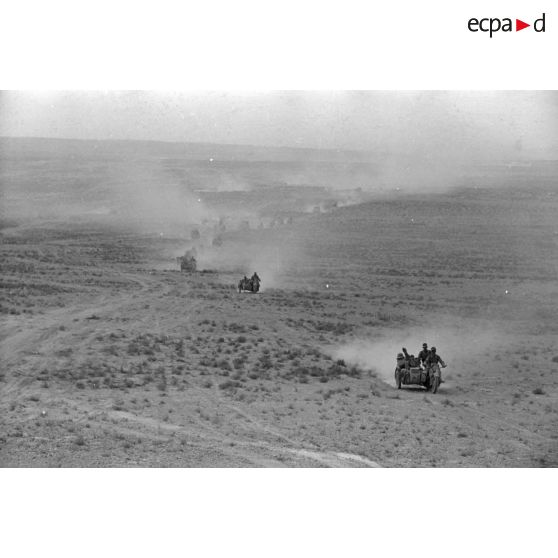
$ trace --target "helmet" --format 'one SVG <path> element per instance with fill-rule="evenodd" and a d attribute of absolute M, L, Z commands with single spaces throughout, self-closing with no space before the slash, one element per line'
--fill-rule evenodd
<path fill-rule="evenodd" d="M 422 344 L 422 347 L 426 349 L 428 346 L 426 342 Z"/>
<path fill-rule="evenodd" d="M 434 352 L 436 352 L 436 347 L 432 346 L 434 347 L 431 347 L 431 351 Z"/>
<path fill-rule="evenodd" d="M 397 359 L 404 358 L 404 357 L 403 353 L 398 353 L 397 355 Z"/>

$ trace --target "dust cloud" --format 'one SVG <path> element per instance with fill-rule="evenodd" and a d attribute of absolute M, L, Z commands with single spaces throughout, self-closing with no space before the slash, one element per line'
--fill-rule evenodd
<path fill-rule="evenodd" d="M 69 138 L 112 141 L 97 149 L 110 158 L 116 140 L 132 162 L 131 176 L 116 181 L 121 187 L 134 182 L 140 194 L 137 210 L 143 215 L 147 209 L 159 215 L 175 216 L 174 208 L 182 198 L 184 184 L 192 189 L 208 187 L 214 191 L 244 191 L 255 185 L 320 185 L 329 189 L 362 188 L 365 192 L 400 189 L 415 192 L 440 191 L 458 186 L 469 180 L 472 167 L 554 158 L 558 144 L 558 107 L 556 91 L 432 91 L 230 92 L 37 92 L 13 91 L 0 94 L 0 136 L 26 138 Z M 147 157 L 171 165 L 185 159 L 199 163 L 187 178 L 175 167 L 177 183 L 170 181 L 172 172 L 161 172 L 141 163 Z M 161 186 L 157 197 L 147 183 L 150 173 L 159 175 Z M 72 158 L 82 156 L 85 148 L 70 148 Z M 188 200 L 188 211 L 197 212 L 195 200 Z M 61 143 L 50 154 L 60 155 Z M 143 140 L 169 142 L 153 145 Z M 134 203 L 133 187 L 128 193 Z"/>
<path fill-rule="evenodd" d="M 244 275 L 250 276 L 256 271 L 261 279 L 261 290 L 285 287 L 285 282 L 290 270 L 294 268 L 303 256 L 303 247 L 301 243 L 292 241 L 286 242 L 278 237 L 257 238 L 258 230 L 245 231 L 240 238 L 227 239 L 222 246 L 214 247 L 206 240 L 212 236 L 202 237 L 196 245 L 198 268 L 237 273 L 239 279 Z"/>
<path fill-rule="evenodd" d="M 187 184 L 181 184 L 179 180 L 156 162 L 149 161 L 145 162 L 137 161 L 114 166 L 109 169 L 105 194 L 114 204 L 117 214 L 138 227 L 144 225 L 150 229 L 158 227 L 165 231 L 184 232 L 185 227 L 199 223 L 206 219 L 214 218 L 214 214 L 194 193 L 190 191 Z"/>
<path fill-rule="evenodd" d="M 447 365 L 443 377 L 450 382 L 463 363 L 478 363 L 481 370 L 489 365 L 490 360 L 499 352 L 508 350 L 511 340 L 488 322 L 469 322 L 456 326 L 454 322 L 407 329 L 402 331 L 385 329 L 371 339 L 357 338 L 332 348 L 323 348 L 324 351 L 335 359 L 343 359 L 348 364 L 356 365 L 366 370 L 376 373 L 379 378 L 390 384 L 393 384 L 393 375 L 396 364 L 396 356 L 404 346 L 410 354 L 418 355 L 424 342 L 428 343 L 429 348 L 433 346 L 437 347 L 437 352 Z"/>

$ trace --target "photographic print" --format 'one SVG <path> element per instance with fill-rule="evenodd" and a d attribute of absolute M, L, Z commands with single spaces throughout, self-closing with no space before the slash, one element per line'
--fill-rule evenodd
<path fill-rule="evenodd" d="M 0 92 L 1 289 L 0 294 L 0 465 L 4 467 L 555 467 L 558 463 L 558 93 L 549 91 L 20 91 Z"/>

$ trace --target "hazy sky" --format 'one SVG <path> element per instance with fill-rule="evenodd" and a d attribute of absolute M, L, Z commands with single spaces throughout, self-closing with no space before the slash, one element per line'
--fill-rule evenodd
<path fill-rule="evenodd" d="M 28 92 L 8 91 L 0 93 L 0 135 L 90 139 L 130 139 L 199 142 L 371 150 L 439 157 L 445 154 L 450 158 L 462 156 L 481 157 L 488 153 L 541 158 L 558 158 L 558 92 L 547 91 L 491 92 L 318 92 L 165 92 L 155 91 L 121 92 L 110 91 Z"/>

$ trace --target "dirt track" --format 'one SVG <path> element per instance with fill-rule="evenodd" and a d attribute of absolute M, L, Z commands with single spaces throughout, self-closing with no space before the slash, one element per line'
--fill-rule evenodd
<path fill-rule="evenodd" d="M 195 420 L 188 424 L 177 424 L 136 413 L 111 409 L 109 400 L 97 400 L 93 406 L 65 390 L 60 391 L 49 388 L 48 398 L 41 393 L 40 402 L 49 421 L 65 419 L 61 411 L 79 414 L 70 421 L 80 426 L 85 420 L 89 428 L 99 427 L 108 420 L 119 425 L 113 429 L 118 434 L 159 442 L 168 441 L 167 436 L 180 438 L 182 444 L 187 444 L 186 440 L 192 440 L 194 445 L 202 445 L 210 459 L 213 454 L 227 460 L 227 465 L 282 466 L 286 463 L 304 466 L 324 465 L 337 467 L 366 465 L 373 466 L 377 464 L 358 455 L 336 452 L 322 452 L 316 447 L 305 448 L 269 426 L 263 424 L 244 410 L 191 384 L 187 391 L 208 408 L 218 408 L 230 415 L 249 432 L 254 441 L 225 435 L 202 419 Z M 5 325 L 0 346 L 5 367 L 15 370 L 3 387 L 3 401 L 32 400 L 37 392 L 35 384 L 31 379 L 37 362 L 46 363 L 48 357 L 71 346 L 76 353 L 87 354 L 89 344 L 101 328 L 90 326 L 98 321 L 109 322 L 135 313 L 139 298 L 165 297 L 171 289 L 171 284 L 161 286 L 160 278 L 152 274 L 121 272 L 115 275 L 130 285 L 130 291 L 111 295 L 103 294 L 91 300 L 45 314 L 16 328 L 11 319 Z M 183 324 L 199 305 L 199 301 L 189 306 L 190 312 L 181 312 L 179 323 Z M 198 455 L 192 465 L 225 465 L 222 462 L 205 461 Z M 33 436 L 25 442 L 53 442 L 51 437 Z M 140 315 L 133 327 L 143 327 L 151 318 Z M 28 465 L 52 465 L 53 463 L 32 457 Z M 70 442 L 74 435 L 56 436 L 58 443 Z M 5 451 L 6 465 L 24 464 L 17 461 L 11 462 Z M 61 329 L 61 324 L 73 323 L 70 329 Z M 162 329 L 157 318 L 151 326 Z M 269 438 L 269 442 L 259 441 L 262 437 Z M 26 419 L 30 420 L 33 415 L 27 414 Z"/>

